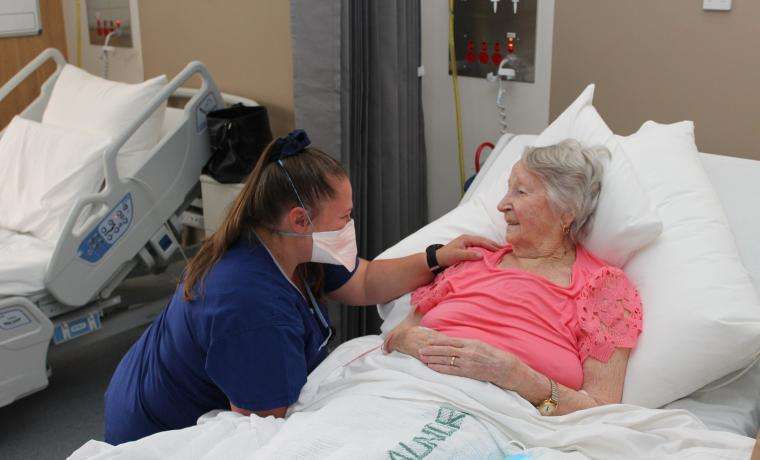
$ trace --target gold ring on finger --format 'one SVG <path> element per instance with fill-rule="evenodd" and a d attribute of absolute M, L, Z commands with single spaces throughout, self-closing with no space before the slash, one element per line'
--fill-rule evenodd
<path fill-rule="evenodd" d="M 453 367 L 455 365 L 455 361 L 456 357 L 455 356 L 451 356 L 450 362 L 450 366 Z"/>

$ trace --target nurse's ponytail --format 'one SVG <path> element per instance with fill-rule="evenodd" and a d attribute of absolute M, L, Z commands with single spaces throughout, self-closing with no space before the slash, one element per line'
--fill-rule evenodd
<path fill-rule="evenodd" d="M 203 291 L 203 279 L 229 248 L 241 238 L 252 238 L 254 228 L 276 229 L 283 214 L 299 204 L 288 180 L 288 174 L 304 203 L 313 217 L 319 210 L 319 203 L 333 198 L 337 192 L 332 185 L 336 180 L 348 178 L 346 171 L 336 160 L 320 150 L 308 147 L 293 155 L 282 157 L 275 144 L 283 138 L 274 140 L 263 152 L 253 170 L 244 183 L 244 187 L 231 206 L 218 230 L 204 242 L 200 250 L 189 263 L 185 271 L 183 295 L 186 300 L 192 300 Z M 302 264 L 298 269 L 299 279 L 317 279 L 316 290 L 320 290 L 322 274 L 317 264 Z M 273 160 L 277 154 L 282 166 Z"/>

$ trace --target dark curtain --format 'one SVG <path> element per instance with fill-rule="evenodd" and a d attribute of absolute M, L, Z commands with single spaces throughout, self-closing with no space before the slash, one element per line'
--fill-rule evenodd
<path fill-rule="evenodd" d="M 294 48 L 294 90 L 297 125 L 320 130 L 312 139 L 323 139 L 328 146 L 338 146 L 341 161 L 349 172 L 354 192 L 354 215 L 360 256 L 371 259 L 427 222 L 426 166 L 421 98 L 421 82 L 417 72 L 420 62 L 420 0 L 337 0 L 314 2 L 303 0 L 292 0 Z M 380 320 L 375 308 L 342 307 L 331 311 L 341 341 L 379 331 Z M 335 20 L 336 4 L 340 28 L 334 29 Z M 331 111 L 337 101 L 340 110 L 337 115 Z M 339 129 L 330 124 L 339 119 Z M 322 33 L 312 31 L 321 25 Z"/>

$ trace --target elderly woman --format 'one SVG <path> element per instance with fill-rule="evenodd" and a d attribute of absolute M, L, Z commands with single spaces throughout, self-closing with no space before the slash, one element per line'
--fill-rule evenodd
<path fill-rule="evenodd" d="M 416 357 L 435 371 L 490 382 L 506 390 L 513 390 L 537 407 L 542 415 L 560 415 L 595 406 L 620 402 L 630 349 L 635 346 L 641 329 L 642 311 L 639 295 L 623 272 L 599 259 L 578 243 L 589 228 L 600 191 L 604 157 L 610 156 L 606 148 L 583 149 L 575 140 L 567 140 L 555 146 L 527 149 L 511 172 L 507 193 L 497 207 L 507 223 L 506 246 L 495 252 L 481 250 L 483 259 L 456 264 L 439 275 L 431 284 L 418 289 L 412 295 L 413 312 L 386 338 L 385 351 L 396 350 Z"/>

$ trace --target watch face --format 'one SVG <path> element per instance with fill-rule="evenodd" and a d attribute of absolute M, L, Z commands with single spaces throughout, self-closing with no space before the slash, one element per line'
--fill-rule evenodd
<path fill-rule="evenodd" d="M 556 405 L 550 401 L 548 400 L 540 404 L 538 408 L 540 413 L 545 416 L 547 415 L 551 415 L 554 411 L 556 409 Z"/>

